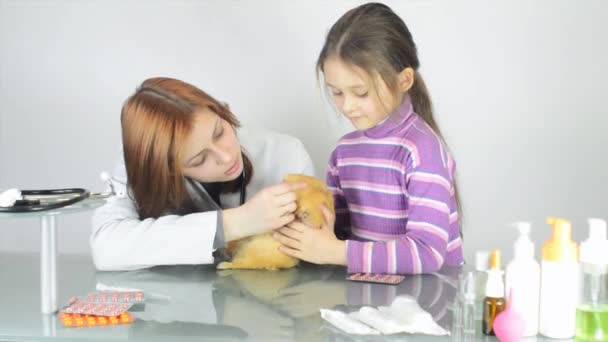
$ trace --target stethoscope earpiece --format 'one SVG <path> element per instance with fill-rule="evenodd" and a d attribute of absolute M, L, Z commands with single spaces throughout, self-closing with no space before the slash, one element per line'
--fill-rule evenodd
<path fill-rule="evenodd" d="M 101 179 L 106 182 L 110 181 L 111 177 L 109 173 L 105 171 L 101 173 L 100 176 Z"/>
<path fill-rule="evenodd" d="M 115 186 L 114 185 L 115 183 L 125 185 L 125 184 L 119 181 L 112 177 L 109 173 L 104 171 L 100 174 L 100 178 L 110 187 L 110 193 L 99 194 L 99 198 L 100 197 L 106 198 L 105 197 L 115 196 L 119 198 L 123 198 L 126 196 L 125 192 L 121 191 L 117 191 Z"/>

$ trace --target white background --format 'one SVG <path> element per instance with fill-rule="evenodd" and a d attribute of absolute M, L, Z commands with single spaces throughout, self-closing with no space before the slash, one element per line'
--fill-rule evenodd
<path fill-rule="evenodd" d="M 119 115 L 122 103 L 146 77 L 169 76 L 189 81 L 229 104 L 245 126 L 262 126 L 300 137 L 314 160 L 318 176 L 324 178 L 326 162 L 335 141 L 351 127 L 324 101 L 313 68 L 330 24 L 361 1 L 16 1 L 0 0 L 0 189 L 21 188 L 85 187 L 96 191 L 104 188 L 98 176 L 101 170 L 112 170 L 120 145 Z M 516 232 L 505 224 L 517 220 L 531 220 L 538 258 L 541 243 L 551 234 L 545 218 L 553 214 L 572 220 L 577 241 L 587 236 L 586 217 L 608 217 L 608 154 L 608 117 L 605 104 L 608 74 L 608 1 L 452 1 L 418 0 L 386 2 L 406 21 L 420 50 L 421 70 L 434 101 L 438 121 L 455 156 L 464 207 L 464 243 L 467 262 L 478 249 L 501 248 L 508 260 Z M 35 219 L 0 220 L 0 252 L 39 251 L 39 226 Z M 90 213 L 59 217 L 59 252 L 89 254 Z"/>

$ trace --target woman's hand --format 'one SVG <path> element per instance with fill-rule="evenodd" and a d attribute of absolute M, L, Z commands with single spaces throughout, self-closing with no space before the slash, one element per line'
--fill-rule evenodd
<path fill-rule="evenodd" d="M 273 237 L 283 245 L 280 249 L 283 253 L 302 260 L 317 264 L 325 264 L 346 265 L 346 242 L 338 239 L 335 235 L 334 230 L 335 217 L 324 205 L 321 209 L 325 218 L 325 223 L 321 225 L 320 229 L 310 227 L 299 221 L 293 221 L 273 234 Z"/>
<path fill-rule="evenodd" d="M 281 227 L 293 221 L 295 217 L 294 213 L 296 209 L 296 196 L 295 191 L 306 187 L 306 183 L 302 182 L 296 183 L 288 182 L 284 182 L 277 185 L 267 187 L 261 190 L 257 193 L 243 205 L 237 208 L 223 210 L 224 235 L 225 234 L 226 241 L 236 240 L 244 237 L 261 234 Z"/>

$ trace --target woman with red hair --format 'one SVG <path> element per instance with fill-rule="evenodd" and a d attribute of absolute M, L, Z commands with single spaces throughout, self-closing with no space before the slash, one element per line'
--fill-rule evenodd
<path fill-rule="evenodd" d="M 94 262 L 98 270 L 129 270 L 161 265 L 186 264 L 210 264 L 214 262 L 213 252 L 230 241 L 267 232 L 281 227 L 294 220 L 295 202 L 295 190 L 306 185 L 281 183 L 283 176 L 289 173 L 314 174 L 311 160 L 301 142 L 293 137 L 266 131 L 250 131 L 239 128 L 239 121 L 227 106 L 196 87 L 179 80 L 167 78 L 154 78 L 144 81 L 134 94 L 127 99 L 122 109 L 121 118 L 124 161 L 117 166 L 113 174 L 117 191 L 127 195 L 111 197 L 106 204 L 96 210 L 93 219 L 93 231 L 90 240 Z"/>

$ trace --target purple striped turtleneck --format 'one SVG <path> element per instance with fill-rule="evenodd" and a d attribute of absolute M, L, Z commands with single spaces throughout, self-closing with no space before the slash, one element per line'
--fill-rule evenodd
<path fill-rule="evenodd" d="M 334 195 L 336 214 L 335 230 L 338 236 L 347 237 L 348 273 L 361 272 L 401 274 L 431 273 L 446 265 L 459 265 L 463 263 L 462 244 L 454 188 L 455 162 L 439 137 L 428 124 L 414 112 L 408 95 L 403 102 L 387 120 L 369 129 L 349 133 L 340 139 L 330 158 L 327 177 L 327 182 Z"/>

